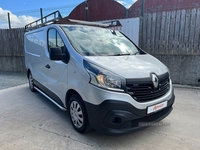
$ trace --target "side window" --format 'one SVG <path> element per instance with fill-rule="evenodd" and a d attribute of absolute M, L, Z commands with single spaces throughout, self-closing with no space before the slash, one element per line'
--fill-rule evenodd
<path fill-rule="evenodd" d="M 48 44 L 49 49 L 51 47 L 56 47 L 56 30 L 54 29 L 50 29 L 48 32 L 48 42 L 49 46 Z"/>
<path fill-rule="evenodd" d="M 64 47 L 64 42 L 63 41 L 57 31 L 57 46 L 62 47 Z"/>
<path fill-rule="evenodd" d="M 54 29 L 50 29 L 48 32 L 48 50 L 52 47 L 60 47 L 62 50 L 64 54 L 66 52 L 66 48 L 63 41 L 58 32 Z"/>

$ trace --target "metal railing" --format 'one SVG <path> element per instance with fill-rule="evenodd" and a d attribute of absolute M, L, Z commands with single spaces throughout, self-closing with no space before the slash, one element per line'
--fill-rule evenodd
<path fill-rule="evenodd" d="M 59 20 L 63 18 L 62 17 L 59 11 L 56 11 L 39 19 L 26 25 L 25 28 L 26 31 L 28 31 L 42 27 L 48 25 L 52 23 L 54 23 Z"/>
<path fill-rule="evenodd" d="M 76 24 L 82 25 L 95 26 L 105 28 L 110 28 L 115 27 L 122 26 L 120 22 L 117 20 L 103 22 L 99 23 L 100 22 L 94 22 L 78 20 L 70 19 L 66 19 L 61 22 L 58 21 L 62 19 L 63 19 L 59 11 L 56 11 L 39 19 L 26 25 L 25 27 L 25 31 L 29 31 L 35 29 L 51 24 L 55 23 L 62 24 L 71 24 L 78 25 Z"/>

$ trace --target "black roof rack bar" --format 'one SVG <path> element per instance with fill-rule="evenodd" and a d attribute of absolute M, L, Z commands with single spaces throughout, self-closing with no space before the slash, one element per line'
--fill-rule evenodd
<path fill-rule="evenodd" d="M 70 19 L 67 20 L 69 21 L 65 24 L 78 24 L 83 25 L 94 26 L 106 28 L 110 28 L 115 27 L 122 26 L 119 20 L 108 21 L 104 22 L 95 22 L 85 21 Z"/>
<path fill-rule="evenodd" d="M 62 19 L 62 17 L 59 11 L 56 11 L 39 19 L 26 25 L 25 28 L 26 31 L 32 30 L 37 28 L 42 27 L 51 23 L 53 23 L 61 19 Z"/>

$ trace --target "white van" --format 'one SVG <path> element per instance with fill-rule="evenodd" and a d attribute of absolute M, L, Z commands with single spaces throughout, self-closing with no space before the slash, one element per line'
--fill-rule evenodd
<path fill-rule="evenodd" d="M 33 23 L 26 26 L 27 31 L 24 38 L 25 62 L 29 84 L 31 91 L 37 91 L 41 93 L 63 110 L 68 110 L 72 124 L 76 131 L 83 133 L 90 129 L 94 129 L 101 132 L 109 134 L 122 134 L 143 128 L 150 123 L 157 122 L 161 120 L 171 113 L 175 97 L 173 87 L 168 68 L 158 60 L 142 50 L 137 46 L 133 42 L 120 32 L 109 29 L 110 24 L 103 24 L 79 21 L 69 20 L 67 24 L 43 24 L 32 27 Z"/>

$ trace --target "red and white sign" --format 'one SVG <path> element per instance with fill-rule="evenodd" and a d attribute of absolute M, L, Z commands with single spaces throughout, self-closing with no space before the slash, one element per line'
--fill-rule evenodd
<path fill-rule="evenodd" d="M 161 103 L 148 107 L 147 110 L 147 114 L 154 112 L 155 112 L 164 108 L 167 107 L 167 101 Z"/>

